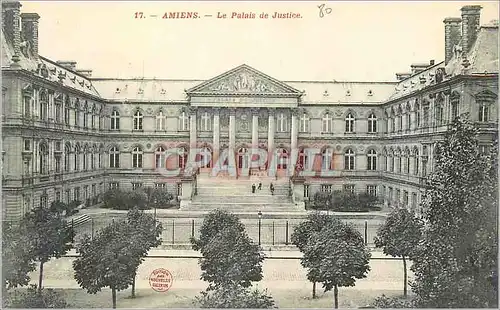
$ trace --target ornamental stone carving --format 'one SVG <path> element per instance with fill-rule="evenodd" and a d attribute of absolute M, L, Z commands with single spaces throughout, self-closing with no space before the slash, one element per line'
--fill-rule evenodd
<path fill-rule="evenodd" d="M 236 92 L 246 92 L 269 93 L 275 93 L 281 91 L 269 81 L 263 78 L 252 72 L 245 70 L 243 70 L 232 75 L 222 79 L 211 85 L 208 88 L 209 91 Z"/>

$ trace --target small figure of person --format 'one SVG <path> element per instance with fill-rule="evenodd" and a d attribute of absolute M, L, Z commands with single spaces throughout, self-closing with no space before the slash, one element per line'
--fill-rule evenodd
<path fill-rule="evenodd" d="M 258 190 L 261 190 L 262 188 L 262 184 L 260 181 L 258 185 Z"/>
<path fill-rule="evenodd" d="M 256 193 L 255 192 L 256 187 L 255 184 L 252 184 L 252 193 Z"/>
<path fill-rule="evenodd" d="M 274 195 L 274 186 L 271 182 L 270 186 L 270 190 L 272 195 Z"/>

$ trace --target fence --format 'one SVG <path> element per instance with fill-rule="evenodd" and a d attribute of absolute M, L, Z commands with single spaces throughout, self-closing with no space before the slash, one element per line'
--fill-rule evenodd
<path fill-rule="evenodd" d="M 299 219 L 240 219 L 245 226 L 247 234 L 257 243 L 266 246 L 277 245 L 275 246 L 291 245 L 291 236 L 296 226 L 300 224 L 303 220 Z M 157 219 L 162 225 L 163 229 L 161 237 L 163 245 L 176 245 L 189 244 L 191 237 L 199 237 L 200 233 L 200 229 L 203 223 L 203 218 L 190 219 L 186 218 L 159 218 Z M 78 242 L 81 237 L 86 234 L 92 238 L 103 228 L 113 221 L 112 217 L 89 218 L 86 216 L 68 222 L 68 226 L 72 226 L 75 232 L 74 241 Z M 373 246 L 377 229 L 382 223 L 376 220 L 345 220 L 352 224 L 361 235 L 368 246 Z"/>

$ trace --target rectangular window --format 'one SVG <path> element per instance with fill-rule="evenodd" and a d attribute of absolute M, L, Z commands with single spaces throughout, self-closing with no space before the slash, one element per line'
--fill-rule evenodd
<path fill-rule="evenodd" d="M 31 141 L 27 139 L 25 140 L 24 141 L 24 151 L 30 151 L 31 149 Z"/>
<path fill-rule="evenodd" d="M 69 189 L 65 191 L 65 201 L 68 205 L 71 201 L 71 194 Z"/>
<path fill-rule="evenodd" d="M 183 184 L 179 183 L 177 185 L 177 196 L 182 196 L 182 185 Z"/>
<path fill-rule="evenodd" d="M 331 192 L 332 188 L 332 185 L 328 184 L 322 184 L 321 187 L 321 191 L 324 192 Z"/>
<path fill-rule="evenodd" d="M 61 200 L 61 193 L 60 191 L 56 191 L 55 194 L 55 201 L 60 202 Z"/>
<path fill-rule="evenodd" d="M 167 188 L 167 183 L 155 183 L 155 188 L 163 188 L 163 189 Z"/>
<path fill-rule="evenodd" d="M 354 193 L 355 191 L 355 185 L 353 184 L 344 184 L 343 188 L 345 192 L 349 192 Z"/>
<path fill-rule="evenodd" d="M 142 188 L 143 184 L 141 183 L 132 183 L 132 189 L 135 190 L 141 188 Z"/>
<path fill-rule="evenodd" d="M 77 186 L 74 190 L 74 200 L 76 201 L 80 201 L 80 188 L 78 187 Z"/>
<path fill-rule="evenodd" d="M 367 185 L 367 194 L 371 195 L 372 196 L 377 196 L 377 185 Z"/>
<path fill-rule="evenodd" d="M 395 200 L 396 204 L 399 204 L 401 199 L 401 194 L 399 193 L 401 193 L 399 189 L 396 189 Z"/>
<path fill-rule="evenodd" d="M 403 203 L 405 207 L 408 207 L 409 205 L 409 200 L 408 191 L 405 190 L 403 193 Z"/>
<path fill-rule="evenodd" d="M 417 195 L 418 194 L 414 193 L 412 195 L 412 209 L 415 210 L 417 209 Z"/>
<path fill-rule="evenodd" d="M 119 187 L 119 183 L 117 182 L 110 182 L 109 185 L 109 189 L 118 189 Z"/>
<path fill-rule="evenodd" d="M 92 197 L 96 197 L 97 195 L 96 188 L 96 184 L 92 184 Z"/>
<path fill-rule="evenodd" d="M 309 185 L 304 185 L 304 191 L 303 195 L 304 193 L 304 198 L 309 198 Z"/>

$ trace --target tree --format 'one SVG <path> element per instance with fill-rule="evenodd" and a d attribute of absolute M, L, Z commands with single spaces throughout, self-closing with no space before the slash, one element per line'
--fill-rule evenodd
<path fill-rule="evenodd" d="M 191 238 L 192 248 L 197 251 L 200 251 L 203 257 L 199 260 L 202 271 L 202 279 L 210 283 L 209 290 L 215 289 L 221 286 L 228 285 L 240 285 L 244 287 L 250 286 L 252 281 L 260 281 L 262 278 L 262 264 L 264 256 L 259 245 L 255 244 L 246 234 L 244 226 L 238 218 L 233 214 L 219 210 L 214 210 L 207 215 L 203 222 L 199 239 Z"/>
<path fill-rule="evenodd" d="M 436 308 L 447 307 L 464 307 L 497 308 L 497 251 L 498 185 L 497 168 L 498 152 L 496 143 L 492 145 L 490 154 L 481 153 L 477 136 L 477 129 L 467 119 L 457 118 L 450 126 L 442 142 L 437 143 L 435 151 L 435 171 L 427 180 L 428 187 L 422 201 L 424 211 L 425 223 L 422 239 L 413 256 L 413 264 L 411 268 L 415 275 L 415 280 L 411 285 L 416 295 L 416 304 L 420 307 Z"/>
<path fill-rule="evenodd" d="M 251 290 L 249 288 L 245 288 L 238 285 L 230 285 L 228 286 L 224 286 L 212 291 L 201 292 L 201 296 L 196 296 L 194 302 L 195 307 L 200 308 L 235 308 L 233 309 L 242 308 L 263 309 L 276 308 L 273 298 L 267 294 L 267 291 Z"/>
<path fill-rule="evenodd" d="M 414 305 L 412 300 L 401 299 L 396 297 L 389 298 L 383 294 L 379 297 L 376 298 L 373 303 L 373 307 L 376 308 L 386 308 L 395 309 L 410 308 L 414 308 Z"/>
<path fill-rule="evenodd" d="M 262 264 L 264 256 L 259 245 L 255 244 L 248 236 L 245 231 L 241 232 L 236 228 L 231 226 L 223 228 L 213 237 L 208 244 L 200 250 L 203 256 L 200 260 L 200 267 L 202 271 L 201 278 L 205 281 L 209 282 L 209 290 L 229 285 L 239 285 L 243 287 L 250 287 L 252 281 L 260 281 L 262 278 Z"/>
<path fill-rule="evenodd" d="M 404 296 L 407 297 L 407 270 L 406 259 L 411 256 L 419 242 L 422 234 L 423 222 L 406 209 L 402 208 L 399 208 L 392 211 L 388 216 L 384 224 L 380 226 L 374 239 L 376 247 L 383 248 L 384 254 L 402 258 L 404 271 Z"/>
<path fill-rule="evenodd" d="M 162 208 L 169 207 L 169 206 L 171 202 L 174 198 L 172 194 L 167 191 L 166 189 L 157 188 L 150 190 L 149 200 L 149 204 L 157 208 Z"/>
<path fill-rule="evenodd" d="M 145 213 L 135 208 L 127 212 L 127 223 L 129 227 L 129 231 L 131 235 L 132 247 L 134 251 L 137 251 L 137 255 L 140 257 L 142 262 L 151 248 L 161 245 L 161 239 L 162 227 L 161 223 L 157 222 L 153 216 Z M 138 265 L 134 273 L 132 283 L 132 290 L 131 297 L 135 299 L 135 281 Z"/>
<path fill-rule="evenodd" d="M 354 286 L 356 279 L 360 279 L 366 277 L 366 273 L 370 270 L 369 264 L 369 260 L 371 256 L 369 249 L 365 246 L 363 238 L 359 232 L 350 224 L 343 223 L 337 219 L 333 219 L 325 227 L 318 232 L 313 232 L 310 237 L 304 250 L 302 259 L 303 265 L 309 270 L 317 271 L 318 281 L 322 283 L 325 292 L 334 289 L 334 306 L 338 309 L 338 287 Z"/>
<path fill-rule="evenodd" d="M 308 214 L 306 221 L 302 222 L 297 226 L 295 228 L 291 236 L 291 242 L 302 252 L 304 252 L 311 235 L 314 232 L 318 232 L 329 223 L 331 222 L 332 218 L 331 216 L 317 212 Z M 316 283 L 318 282 L 319 278 L 318 270 L 312 267 L 307 274 L 308 280 L 313 283 L 312 293 L 312 297 L 316 299 Z"/>
<path fill-rule="evenodd" d="M 62 213 L 54 209 L 38 206 L 24 216 L 20 223 L 20 227 L 22 234 L 26 236 L 26 242 L 25 246 L 28 247 L 31 259 L 40 263 L 38 289 L 40 293 L 42 289 L 43 271 L 44 264 L 49 261 L 52 257 L 58 258 L 67 253 L 72 246 L 72 229 L 64 219 Z"/>
<path fill-rule="evenodd" d="M 8 222 L 4 222 L 2 226 L 2 263 L 3 291 L 5 295 L 7 290 L 15 287 L 27 285 L 30 280 L 29 273 L 35 270 L 35 264 L 33 261 L 33 255 L 29 252 L 30 248 L 26 246 L 28 241 L 17 223 Z"/>
<path fill-rule="evenodd" d="M 202 226 L 200 229 L 200 239 L 190 238 L 193 250 L 198 251 L 200 250 L 212 240 L 214 236 L 224 228 L 229 227 L 233 227 L 242 233 L 246 229 L 237 216 L 233 214 L 223 210 L 216 209 L 212 211 L 204 218 Z"/>
<path fill-rule="evenodd" d="M 82 288 L 86 289 L 88 293 L 95 294 L 105 287 L 109 287 L 112 292 L 112 307 L 116 309 L 116 292 L 126 289 L 132 283 L 137 268 L 141 262 L 141 257 L 137 254 L 128 225 L 126 221 L 114 221 L 101 230 L 93 240 L 87 235 L 84 235 L 83 239 L 77 248 L 77 252 L 80 256 L 73 262 L 73 266 L 75 273 L 75 279 Z"/>

